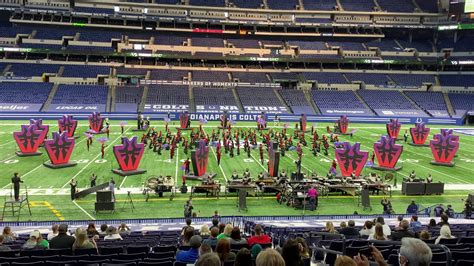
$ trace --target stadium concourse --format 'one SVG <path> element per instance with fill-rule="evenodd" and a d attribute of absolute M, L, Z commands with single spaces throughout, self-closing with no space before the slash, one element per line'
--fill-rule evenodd
<path fill-rule="evenodd" d="M 144 0 L 124 1 L 40 0 L 0 0 L 0 193 L 3 205 L 0 227 L 0 265 L 210 265 L 303 266 L 319 264 L 338 265 L 474 265 L 474 221 L 472 214 L 474 163 L 474 87 L 473 24 L 474 1 L 422 0 L 256 0 Z"/>

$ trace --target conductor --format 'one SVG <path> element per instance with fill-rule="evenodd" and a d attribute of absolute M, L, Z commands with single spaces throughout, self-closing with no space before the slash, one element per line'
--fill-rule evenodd
<path fill-rule="evenodd" d="M 19 197 L 20 183 L 24 183 L 23 182 L 19 176 L 18 177 L 18 173 L 14 173 L 14 175 L 11 180 L 12 180 L 13 187 L 14 191 L 14 197 L 15 201 L 19 201 Z"/>

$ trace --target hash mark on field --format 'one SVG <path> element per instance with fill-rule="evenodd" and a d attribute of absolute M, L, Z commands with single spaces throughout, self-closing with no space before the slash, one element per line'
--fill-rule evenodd
<path fill-rule="evenodd" d="M 62 188 L 66 187 L 71 181 L 73 179 L 80 175 L 84 170 L 96 160 L 97 160 L 97 158 L 101 156 L 101 153 L 100 153 L 90 161 L 84 167 L 80 169 L 78 173 L 77 173 L 70 179 L 60 188 Z M 119 136 L 107 146 L 104 150 L 105 151 L 114 146 L 112 145 L 123 136 Z M 126 134 L 131 127 L 128 127 L 125 131 Z M 83 138 L 86 139 L 88 138 Z"/>

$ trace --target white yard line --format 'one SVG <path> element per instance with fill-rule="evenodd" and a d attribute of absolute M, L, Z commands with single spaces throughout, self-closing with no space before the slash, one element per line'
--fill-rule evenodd
<path fill-rule="evenodd" d="M 251 156 L 260 166 L 261 166 L 263 170 L 267 171 L 268 169 L 265 168 L 261 163 L 261 162 L 254 157 L 252 153 Z"/>
<path fill-rule="evenodd" d="M 20 176 L 23 182 L 24 180 L 24 178 L 39 168 L 44 164 L 41 164 L 39 165 L 33 169 L 23 175 L 20 175 Z M 11 185 L 9 182 L 8 184 L 1 188 L 3 189 Z"/>
<path fill-rule="evenodd" d="M 97 220 L 85 210 L 74 201 L 72 201 L 80 210 L 84 212 L 87 216 L 93 220 Z"/>
<path fill-rule="evenodd" d="M 16 140 L 11 140 L 13 141 L 9 141 L 4 143 L 0 145 L 0 147 L 7 145 L 15 141 Z"/>
<path fill-rule="evenodd" d="M 101 153 L 98 154 L 98 155 L 91 160 L 77 173 L 62 186 L 61 188 L 63 188 L 69 185 L 70 181 L 78 176 L 90 165 L 101 156 Z M 114 146 L 112 145 L 117 141 L 123 137 L 121 135 L 118 137 L 107 146 L 104 150 L 105 151 L 106 151 L 110 148 Z M 124 134 L 128 132 L 127 131 L 132 127 L 128 127 L 125 131 Z M 86 137 L 85 139 L 87 139 Z"/>
<path fill-rule="evenodd" d="M 18 155 L 14 154 L 16 155 L 13 155 L 7 158 L 0 161 L 0 163 L 2 163 L 9 160 L 10 159 L 15 157 Z"/>
<path fill-rule="evenodd" d="M 123 187 L 122 186 L 127 178 L 129 176 L 125 176 L 122 181 L 120 185 L 119 184 L 119 189 Z"/>

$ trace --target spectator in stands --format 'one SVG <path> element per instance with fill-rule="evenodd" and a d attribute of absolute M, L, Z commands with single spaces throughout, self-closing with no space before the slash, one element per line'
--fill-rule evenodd
<path fill-rule="evenodd" d="M 429 232 L 426 230 L 422 230 L 419 234 L 419 238 L 424 241 L 429 240 L 430 240 L 431 236 Z"/>
<path fill-rule="evenodd" d="M 73 250 L 80 249 L 91 249 L 95 248 L 97 251 L 97 246 L 95 241 L 94 238 L 89 239 L 87 232 L 88 231 L 82 230 L 80 230 L 76 235 L 76 239 L 72 247 Z"/>
<path fill-rule="evenodd" d="M 398 215 L 397 218 L 398 223 L 397 228 L 396 226 L 394 230 L 400 230 L 401 226 L 401 223 L 404 219 L 403 215 Z"/>
<path fill-rule="evenodd" d="M 193 229 L 189 227 L 185 230 L 183 237 L 182 235 L 181 244 L 181 245 L 185 246 L 189 246 L 190 245 L 190 241 L 192 237 L 193 235 L 194 237 L 194 229 Z"/>
<path fill-rule="evenodd" d="M 57 224 L 53 224 L 51 229 L 53 230 L 49 233 L 48 232 L 47 239 L 49 241 L 53 238 L 58 235 L 58 230 L 59 226 Z"/>
<path fill-rule="evenodd" d="M 4 243 L 9 243 L 15 241 L 17 236 L 16 235 L 11 229 L 9 226 L 5 226 L 7 227 L 4 227 L 2 235 L 3 235 L 4 239 Z"/>
<path fill-rule="evenodd" d="M 416 232 L 417 231 L 421 228 L 422 228 L 422 226 L 421 222 L 418 221 L 418 217 L 417 215 L 413 215 L 410 222 L 410 228 L 414 231 Z"/>
<path fill-rule="evenodd" d="M 199 256 L 199 249 L 201 245 L 202 239 L 200 236 L 196 235 L 190 238 L 190 249 L 188 250 L 181 250 L 177 252 L 176 256 L 176 260 L 177 262 L 186 263 L 191 263 L 189 264 L 195 263 Z"/>
<path fill-rule="evenodd" d="M 326 232 L 334 234 L 338 233 L 336 229 L 334 227 L 333 223 L 329 221 L 325 223 L 327 224 L 326 225 L 325 229 L 322 230 L 325 232 Z"/>
<path fill-rule="evenodd" d="M 30 235 L 29 239 L 22 245 L 22 249 L 47 249 L 49 248 L 49 244 L 47 240 L 43 239 L 41 234 L 38 230 L 34 230 Z"/>
<path fill-rule="evenodd" d="M 213 251 L 212 252 L 212 247 L 207 244 L 203 243 L 202 243 L 199 249 L 199 256 L 201 256 L 208 253 L 212 253 Z"/>
<path fill-rule="evenodd" d="M 186 218 L 185 223 L 186 221 L 186 225 L 182 228 L 181 235 L 185 235 L 184 234 L 187 228 L 191 228 L 194 232 L 194 228 L 195 227 L 191 226 L 192 221 L 191 218 Z"/>
<path fill-rule="evenodd" d="M 256 260 L 256 266 L 285 266 L 285 261 L 280 253 L 273 249 L 267 249 L 259 253 Z"/>
<path fill-rule="evenodd" d="M 202 242 L 210 246 L 214 247 L 216 246 L 218 241 L 217 237 L 219 233 L 218 229 L 219 228 L 215 227 L 210 230 L 210 236 Z"/>
<path fill-rule="evenodd" d="M 8 246 L 3 244 L 4 240 L 4 236 L 2 235 L 0 235 L 0 252 L 3 251 L 8 251 L 12 249 Z"/>
<path fill-rule="evenodd" d="M 234 261 L 236 257 L 236 254 L 233 252 L 231 252 L 231 248 L 229 239 L 227 238 L 223 238 L 218 241 L 215 251 L 219 257 L 221 261 L 221 262 L 230 261 Z"/>
<path fill-rule="evenodd" d="M 417 203 L 416 205 L 415 201 L 412 201 L 410 205 L 407 208 L 406 213 L 409 214 L 417 214 L 418 212 L 418 208 L 419 210 Z"/>
<path fill-rule="evenodd" d="M 230 243 L 233 244 L 247 244 L 247 240 L 241 236 L 241 233 L 239 227 L 235 226 L 237 227 L 234 227 L 231 233 L 230 238 Z"/>
<path fill-rule="evenodd" d="M 349 220 L 348 223 L 348 227 L 342 228 L 339 231 L 339 233 L 345 235 L 347 239 L 348 238 L 354 238 L 359 237 L 359 232 L 355 227 L 355 221 L 353 220 Z"/>
<path fill-rule="evenodd" d="M 388 238 L 387 234 L 386 236 L 383 230 L 383 225 L 379 223 L 378 222 L 375 226 L 374 233 L 373 232 L 370 236 L 369 234 L 368 240 L 387 240 Z"/>
<path fill-rule="evenodd" d="M 440 217 L 444 212 L 444 208 L 443 208 L 442 204 L 438 204 L 434 209 L 434 213 L 436 217 Z"/>
<path fill-rule="evenodd" d="M 216 220 L 220 219 L 220 216 L 218 211 L 216 210 L 215 209 L 214 214 L 212 217 L 214 219 L 218 219 Z"/>
<path fill-rule="evenodd" d="M 212 221 L 212 226 L 209 228 L 211 229 L 215 227 L 215 228 L 219 228 L 219 220 L 215 218 L 213 218 Z"/>
<path fill-rule="evenodd" d="M 435 240 L 435 244 L 440 244 L 440 240 L 443 239 L 452 239 L 456 237 L 452 236 L 450 228 L 448 224 L 443 224 L 440 229 L 440 233 L 437 239 Z"/>
<path fill-rule="evenodd" d="M 233 229 L 233 226 L 231 224 L 227 224 L 225 227 L 223 232 L 217 236 L 218 241 L 219 240 L 225 238 L 229 238 Z"/>
<path fill-rule="evenodd" d="M 200 236 L 204 237 L 208 237 L 210 234 L 209 226 L 207 224 L 203 224 L 201 227 L 199 232 Z"/>
<path fill-rule="evenodd" d="M 310 257 L 310 255 L 309 248 L 305 239 L 301 237 L 297 237 L 296 240 L 300 246 L 300 255 L 302 259 L 309 259 Z"/>
<path fill-rule="evenodd" d="M 252 259 L 255 261 L 258 256 L 258 255 L 263 249 L 261 245 L 260 244 L 257 244 L 253 245 L 251 249 Z"/>
<path fill-rule="evenodd" d="M 255 235 L 249 238 L 248 241 L 249 246 L 251 246 L 255 244 L 266 244 L 271 243 L 271 239 L 268 235 L 264 234 L 261 225 L 257 224 L 255 227 L 254 232 L 255 230 Z"/>
<path fill-rule="evenodd" d="M 89 223 L 87 230 L 86 228 L 86 232 L 88 236 L 88 237 L 93 238 L 98 238 L 99 234 L 99 232 L 97 231 L 94 223 Z"/>
<path fill-rule="evenodd" d="M 282 257 L 284 258 L 286 266 L 297 266 L 302 265 L 302 259 L 300 255 L 300 251 L 304 248 L 294 239 L 288 239 L 285 243 L 282 250 Z"/>
<path fill-rule="evenodd" d="M 357 264 L 351 257 L 347 256 L 343 255 L 345 256 L 338 256 L 335 262 L 334 266 L 357 266 Z"/>
<path fill-rule="evenodd" d="M 227 224 L 221 223 L 218 225 L 219 233 L 219 234 L 223 233 L 226 225 Z"/>
<path fill-rule="evenodd" d="M 380 223 L 383 227 L 383 231 L 384 235 L 388 237 L 389 236 L 391 235 L 391 229 L 386 223 L 385 225 L 384 218 L 382 217 L 377 217 L 376 222 L 376 223 Z"/>
<path fill-rule="evenodd" d="M 207 253 L 209 254 L 205 254 L 199 257 L 200 258 L 196 261 L 195 266 L 221 266 L 221 262 L 219 258 L 216 254 L 212 253 Z"/>
<path fill-rule="evenodd" d="M 429 266 L 431 262 L 432 258 L 432 253 L 430 247 L 424 242 L 418 239 L 414 238 L 403 238 L 401 241 L 401 246 L 399 252 L 399 265 L 404 266 L 412 266 L 416 265 L 421 266 Z"/>
<path fill-rule="evenodd" d="M 131 231 L 129 227 L 123 222 L 119 225 L 118 232 L 121 236 L 125 235 L 129 235 Z"/>
<path fill-rule="evenodd" d="M 447 205 L 446 214 L 449 218 L 454 218 L 455 212 L 453 208 L 452 209 L 452 205 Z"/>
<path fill-rule="evenodd" d="M 235 261 L 234 266 L 249 266 L 253 265 L 252 257 L 250 252 L 251 251 L 246 248 L 241 248 L 237 253 Z"/>
<path fill-rule="evenodd" d="M 109 226 L 107 229 L 107 234 L 104 238 L 104 240 L 123 240 L 119 233 L 118 235 L 117 229 L 113 226 Z"/>
<path fill-rule="evenodd" d="M 364 228 L 359 231 L 359 235 L 362 236 L 368 236 L 374 233 L 373 221 L 366 221 L 364 224 Z"/>
<path fill-rule="evenodd" d="M 52 249 L 71 249 L 75 241 L 75 237 L 67 235 L 68 229 L 68 225 L 66 224 L 60 224 L 58 230 L 58 235 L 51 240 L 48 246 Z"/>
<path fill-rule="evenodd" d="M 436 227 L 437 227 L 437 225 L 435 219 L 430 219 L 428 226 L 428 228 L 431 228 L 429 229 Z"/>
<path fill-rule="evenodd" d="M 449 218 L 444 212 L 440 217 L 441 219 L 439 223 L 437 224 L 438 226 L 449 225 L 449 221 L 448 223 Z"/>
<path fill-rule="evenodd" d="M 99 235 L 102 236 L 103 236 L 107 235 L 107 231 L 108 225 L 106 224 L 102 224 L 100 228 Z"/>
<path fill-rule="evenodd" d="M 402 220 L 400 224 L 400 228 L 399 230 L 392 233 L 391 235 L 391 239 L 394 241 L 399 241 L 407 237 L 415 237 L 415 234 L 411 231 L 409 231 L 409 224 L 408 220 Z"/>

